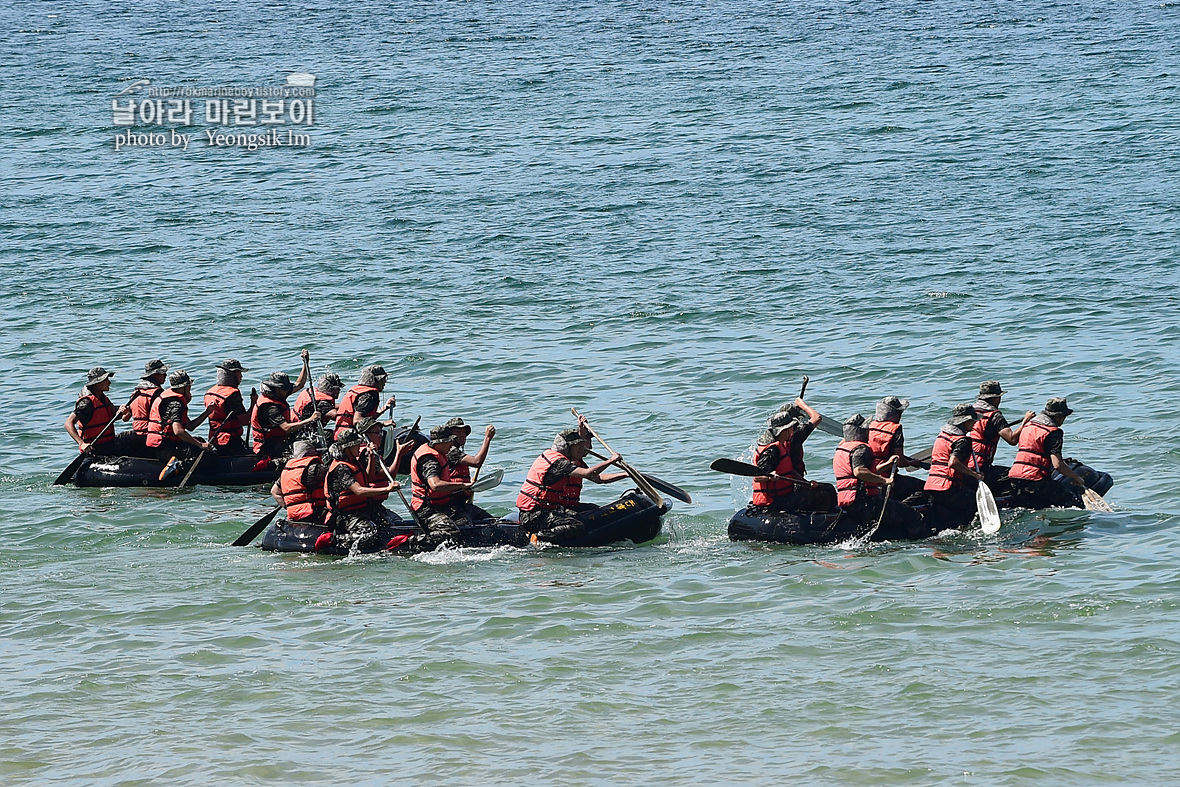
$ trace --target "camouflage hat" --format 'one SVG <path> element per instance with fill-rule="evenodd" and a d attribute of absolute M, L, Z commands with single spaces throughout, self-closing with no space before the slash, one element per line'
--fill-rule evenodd
<path fill-rule="evenodd" d="M 979 397 L 988 397 L 1001 396 L 1007 392 L 1001 389 L 1001 384 L 996 380 L 989 380 L 979 385 Z"/>
<path fill-rule="evenodd" d="M 228 371 L 247 372 L 248 368 L 242 366 L 240 362 L 236 359 L 231 358 L 223 361 L 215 366 L 218 368 Z"/>
<path fill-rule="evenodd" d="M 800 422 L 788 411 L 780 411 L 771 416 L 768 422 L 768 430 L 773 437 L 778 437 L 783 431 L 800 427 Z"/>
<path fill-rule="evenodd" d="M 160 374 L 166 374 L 171 366 L 166 364 L 161 360 L 157 359 L 149 362 L 144 365 L 144 373 L 140 379 L 146 380 L 153 376 Z"/>
<path fill-rule="evenodd" d="M 589 442 L 588 438 L 582 435 L 578 428 L 569 428 L 559 431 L 555 437 L 553 445 L 554 450 L 563 451 L 574 445 L 584 442 Z"/>
<path fill-rule="evenodd" d="M 365 442 L 363 437 L 353 428 L 344 428 L 336 437 L 333 446 L 336 450 L 361 445 Z"/>
<path fill-rule="evenodd" d="M 191 386 L 192 380 L 185 369 L 180 369 L 169 375 L 169 381 L 171 388 L 176 389 L 185 388 Z"/>
<path fill-rule="evenodd" d="M 432 428 L 429 434 L 429 444 L 434 445 L 439 444 L 453 440 L 454 435 L 452 430 L 446 426 L 437 426 Z"/>
<path fill-rule="evenodd" d="M 472 430 L 471 426 L 465 424 L 462 418 L 457 417 L 451 419 L 443 425 L 444 427 L 451 430 L 452 432 L 456 432 L 461 429 L 467 434 L 470 434 Z"/>
<path fill-rule="evenodd" d="M 289 393 L 294 390 L 294 384 L 287 373 L 283 372 L 274 372 L 260 384 L 265 388 L 282 391 Z"/>
<path fill-rule="evenodd" d="M 114 372 L 108 372 L 104 367 L 99 366 L 89 369 L 87 375 L 87 386 L 99 383 L 106 380 L 110 379 L 114 376 Z"/>
<path fill-rule="evenodd" d="M 947 422 L 948 425 L 957 426 L 963 426 L 974 423 L 979 418 L 978 413 L 975 409 L 973 404 L 969 403 L 963 403 L 957 405 L 952 409 L 952 413 Z"/>
<path fill-rule="evenodd" d="M 362 369 L 359 378 L 359 384 L 378 388 L 378 383 L 382 383 L 387 379 L 387 375 L 384 369 L 381 365 L 372 365 Z"/>
<path fill-rule="evenodd" d="M 1054 397 L 1047 400 L 1046 406 L 1043 411 L 1046 415 L 1064 417 L 1071 414 L 1075 411 L 1068 407 L 1066 398 L 1062 397 Z"/>
<path fill-rule="evenodd" d="M 842 425 L 843 431 L 843 436 L 845 441 L 862 441 L 867 437 L 868 427 L 866 420 L 861 414 L 857 413 L 844 421 Z"/>
<path fill-rule="evenodd" d="M 354 427 L 358 434 L 366 435 L 374 426 L 383 426 L 377 417 L 367 416 L 356 420 Z"/>
<path fill-rule="evenodd" d="M 910 403 L 909 399 L 903 399 L 896 396 L 886 396 L 876 404 L 874 415 L 877 420 L 885 420 L 895 415 L 899 415 L 909 407 Z"/>
<path fill-rule="evenodd" d="M 316 384 L 317 390 L 330 391 L 337 393 L 344 387 L 341 379 L 338 374 L 329 372 L 320 377 Z"/>

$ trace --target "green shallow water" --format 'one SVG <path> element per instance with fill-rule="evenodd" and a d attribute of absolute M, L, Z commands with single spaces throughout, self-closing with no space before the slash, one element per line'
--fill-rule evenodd
<path fill-rule="evenodd" d="M 287 8 L 189 4 L 183 10 L 56 3 L 0 8 L 5 146 L 0 162 L 0 398 L 7 412 L 0 433 L 0 784 L 1037 784 L 1177 783 L 1178 470 L 1178 224 L 1175 7 L 1038 1 L 1002 9 L 971 1 L 895 9 L 819 2 L 779 5 L 413 3 L 395 10 L 367 2 Z M 90 365 L 116 369 L 116 400 L 151 357 L 188 368 L 202 390 L 228 355 L 248 365 L 247 386 L 277 368 L 294 373 L 300 347 L 351 383 L 365 364 L 385 364 L 401 421 L 496 423 L 491 462 L 507 475 L 480 503 L 507 512 L 530 462 L 578 408 L 634 465 L 687 488 L 696 502 L 675 507 L 654 543 L 587 550 L 458 550 L 414 558 L 309 559 L 226 546 L 271 506 L 262 490 L 82 490 L 49 486 L 73 455 L 60 426 Z M 911 445 L 928 444 L 951 406 L 998 377 L 1010 416 L 1067 394 L 1066 452 L 1114 475 L 1113 513 L 1007 514 L 999 535 L 960 534 L 909 545 L 794 547 L 729 543 L 725 524 L 749 488 L 707 469 L 711 459 L 745 453 L 769 411 L 795 396 L 806 373 L 809 402 L 838 420 L 892 393 L 912 399 L 904 424 Z M 113 150 L 109 97 L 134 77 L 162 85 L 273 85 L 294 69 L 317 73 L 317 121 L 309 150 Z M 817 433 L 808 443 L 809 475 L 828 480 L 834 439 Z M 621 488 L 591 488 L 586 497 L 604 503 Z"/>

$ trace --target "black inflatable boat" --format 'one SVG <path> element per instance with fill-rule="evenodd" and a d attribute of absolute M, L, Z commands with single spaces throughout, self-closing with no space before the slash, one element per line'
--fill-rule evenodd
<path fill-rule="evenodd" d="M 596 547 L 624 541 L 643 544 L 660 534 L 663 516 L 671 507 L 667 500 L 661 508 L 640 492 L 632 490 L 614 502 L 582 513 L 580 517 L 589 527 L 581 538 L 558 544 L 563 547 Z M 289 522 L 283 519 L 269 526 L 262 536 L 260 547 L 268 551 L 313 553 L 317 537 L 330 530 L 320 526 Z M 514 518 L 492 519 L 461 527 L 465 547 L 480 547 L 507 545 L 522 547 L 529 543 L 530 537 L 516 522 Z M 386 516 L 378 525 L 378 544 L 384 544 L 397 535 L 412 535 L 423 532 L 410 520 L 401 518 L 391 511 L 386 511 Z M 334 545 L 320 550 L 319 554 L 346 555 L 347 550 Z"/>
<path fill-rule="evenodd" d="M 184 477 L 188 466 L 161 481 L 159 477 L 166 463 L 162 460 L 134 457 L 100 457 L 85 457 L 72 480 L 78 487 L 176 487 Z M 255 471 L 258 459 L 254 454 L 223 457 L 208 452 L 201 460 L 187 485 L 249 486 L 272 483 L 279 477 L 279 470 L 268 468 Z"/>

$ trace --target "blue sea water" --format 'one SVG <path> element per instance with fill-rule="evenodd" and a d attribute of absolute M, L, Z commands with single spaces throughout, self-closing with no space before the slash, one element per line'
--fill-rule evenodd
<path fill-rule="evenodd" d="M 1175 4 L 1048 2 L 1013 3 L 356 3 L 308 5 L 37 3 L 0 8 L 0 296 L 0 391 L 8 416 L 0 425 L 0 782 L 11 784 L 1006 784 L 1175 783 L 1180 592 L 1177 268 L 1179 9 Z M 578 408 L 630 462 L 690 490 L 655 543 L 590 550 L 460 550 L 416 558 L 306 559 L 226 546 L 270 507 L 262 490 L 87 490 L 49 486 L 74 453 L 61 425 L 91 365 L 117 370 L 113 398 L 126 397 L 144 362 L 160 356 L 208 387 L 221 358 L 242 358 L 252 386 L 274 369 L 295 373 L 306 346 L 316 372 L 385 364 L 401 421 L 495 423 L 491 461 L 507 479 L 480 503 L 507 512 L 528 464 Z M 904 420 L 910 446 L 927 444 L 950 409 L 991 377 L 1003 381 L 1010 417 L 1067 395 L 1066 452 L 1115 475 L 1114 512 L 1009 516 L 997 537 L 975 533 L 860 549 L 731 544 L 725 524 L 748 490 L 707 469 L 711 459 L 745 452 L 769 411 L 795 396 L 805 374 L 812 405 L 838 420 L 892 393 L 914 401 Z M 193 133 L 191 146 L 116 147 L 111 98 L 138 78 L 160 87 L 277 87 L 294 71 L 317 76 L 310 146 L 247 150 L 206 144 L 203 98 L 189 128 L 165 123 L 156 133 Z M 834 439 L 818 434 L 807 443 L 810 475 L 828 480 Z"/>

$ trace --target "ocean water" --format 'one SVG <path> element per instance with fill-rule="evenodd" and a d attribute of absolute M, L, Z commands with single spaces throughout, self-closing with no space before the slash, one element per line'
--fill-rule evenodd
<path fill-rule="evenodd" d="M 8 416 L 0 424 L 0 774 L 1 784 L 1010 784 L 1177 783 L 1180 577 L 1178 306 L 1180 8 L 1171 3 L 984 2 L 614 3 L 361 2 L 342 5 L 36 3 L 0 8 L 0 273 L 0 393 Z M 456 550 L 416 558 L 307 559 L 227 546 L 271 505 L 262 490 L 98 490 L 49 486 L 74 453 L 61 425 L 91 365 L 117 370 L 113 399 L 124 401 L 144 362 L 160 356 L 208 388 L 221 358 L 240 357 L 254 386 L 273 369 L 296 373 L 304 346 L 317 373 L 385 364 L 401 421 L 495 423 L 490 464 L 506 469 L 505 483 L 480 499 L 490 511 L 509 511 L 527 466 L 578 408 L 631 463 L 690 490 L 654 543 L 587 550 Z M 839 420 L 890 393 L 906 397 L 909 446 L 928 444 L 951 408 L 991 377 L 1003 381 L 1010 417 L 1067 395 L 1066 453 L 1114 475 L 1113 513 L 1007 514 L 1002 531 L 858 548 L 731 544 L 725 523 L 749 491 L 707 465 L 747 451 L 768 412 L 796 395 L 806 374 L 810 404 Z M 294 71 L 317 76 L 307 147 L 214 146 L 200 101 L 191 122 L 135 130 L 194 134 L 191 146 L 116 146 L 111 99 L 135 80 L 184 87 L 278 86 Z M 807 442 L 810 475 L 828 480 L 834 439 L 818 433 Z M 593 487 L 585 497 L 604 503 L 622 488 Z"/>

